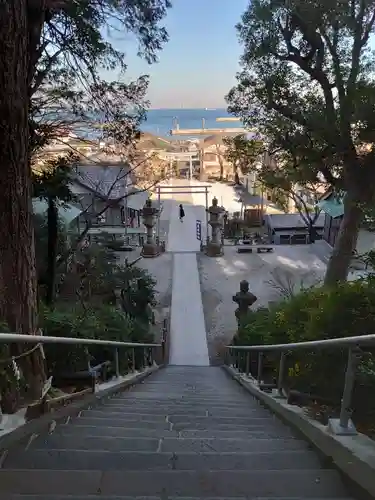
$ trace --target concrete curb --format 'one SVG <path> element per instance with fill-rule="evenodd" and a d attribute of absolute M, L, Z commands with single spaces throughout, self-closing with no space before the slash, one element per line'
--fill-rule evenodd
<path fill-rule="evenodd" d="M 282 420 L 300 433 L 316 448 L 326 457 L 330 459 L 341 472 L 355 485 L 370 495 L 370 498 L 375 498 L 375 442 L 360 432 L 357 436 L 340 436 L 332 435 L 328 430 L 327 426 L 323 425 L 307 416 L 302 408 L 287 404 L 286 399 L 278 399 L 271 395 L 260 390 L 256 385 L 232 368 L 224 365 L 223 368 L 227 374 L 235 380 L 248 392 L 260 401 Z"/>
<path fill-rule="evenodd" d="M 43 432 L 49 431 L 50 427 L 61 420 L 77 415 L 81 411 L 85 409 L 89 406 L 93 406 L 105 399 L 134 385 L 141 382 L 155 372 L 164 367 L 162 365 L 159 366 L 155 365 L 145 371 L 137 374 L 130 378 L 108 388 L 96 393 L 91 393 L 79 401 L 72 403 L 57 410 L 30 421 L 10 432 L 0 437 L 0 459 L 1 457 L 1 452 L 28 439 L 34 434 L 39 434 Z"/>

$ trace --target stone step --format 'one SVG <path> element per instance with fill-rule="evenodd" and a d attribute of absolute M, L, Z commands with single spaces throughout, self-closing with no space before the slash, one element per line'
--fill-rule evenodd
<path fill-rule="evenodd" d="M 123 419 L 108 418 L 106 419 L 101 418 L 83 417 L 73 419 L 69 425 L 82 426 L 88 426 L 107 427 L 121 427 L 129 429 L 135 428 L 142 429 L 166 430 L 171 430 L 171 424 L 167 422 L 158 422 L 136 421 L 130 421 L 126 422 L 126 427 Z"/>
<path fill-rule="evenodd" d="M 148 437 L 160 439 L 168 437 L 205 438 L 221 438 L 240 439 L 261 438 L 280 439 L 285 438 L 296 439 L 292 432 L 287 429 L 282 432 L 271 427 L 267 428 L 261 427 L 260 429 L 253 427 L 247 431 L 219 430 L 197 430 L 177 431 L 161 430 L 146 428 L 134 428 L 130 429 L 120 426 L 115 427 L 101 426 L 99 427 L 91 425 L 68 425 L 59 425 L 54 432 L 55 435 L 62 435 L 67 434 L 78 435 L 99 436 L 103 437 L 107 436 L 118 437 Z"/>
<path fill-rule="evenodd" d="M 161 439 L 145 438 L 128 438 L 93 436 L 70 434 L 59 435 L 54 433 L 46 439 L 40 437 L 31 442 L 30 449 L 50 449 L 83 450 L 110 451 L 118 452 L 121 451 L 144 451 L 177 452 L 194 452 L 198 453 L 205 452 L 264 452 L 294 450 L 307 450 L 307 446 L 304 442 L 294 439 L 268 439 L 250 438 L 246 440 L 242 439 L 190 438 L 165 438 Z"/>
<path fill-rule="evenodd" d="M 244 397 L 247 393 L 239 394 L 233 394 L 233 392 L 229 395 L 222 395 L 219 389 L 212 394 L 206 396 L 205 391 L 193 392 L 185 395 L 182 390 L 174 392 L 174 393 L 166 389 L 164 390 L 155 390 L 149 391 L 145 389 L 139 389 L 132 391 L 128 391 L 115 399 L 138 400 L 145 400 L 154 399 L 158 401 L 166 401 L 170 400 L 174 401 L 186 401 L 187 399 L 198 402 L 202 402 L 206 401 L 214 403 L 237 404 L 244 403 Z M 253 398 L 249 398 L 250 402 Z"/>
<path fill-rule="evenodd" d="M 241 439 L 223 439 L 209 438 L 205 439 L 201 438 L 181 438 L 177 439 L 171 438 L 167 438 L 162 440 L 160 451 L 173 452 L 194 452 L 199 453 L 207 451 L 214 452 L 264 452 L 294 450 L 306 450 L 308 446 L 304 442 L 293 439 L 260 439 L 251 437 L 247 440 Z"/>
<path fill-rule="evenodd" d="M 82 496 L 70 495 L 13 495 L 2 496 L 0 491 L 0 500 L 98 500 L 98 495 L 86 495 Z M 248 497 L 179 497 L 169 496 L 167 500 L 201 500 L 205 498 L 205 500 L 249 500 Z M 161 497 L 149 496 L 139 496 L 135 497 L 127 496 L 111 496 L 113 495 L 105 497 L 109 500 L 161 500 Z M 259 497 L 255 500 L 304 500 L 305 497 L 293 497 L 292 499 L 289 497 Z M 354 500 L 348 497 L 346 498 L 325 498 L 324 500 Z M 315 498 L 310 500 L 322 500 L 322 499 Z"/>
<path fill-rule="evenodd" d="M 129 428 L 121 426 L 109 426 L 81 425 L 75 425 L 69 424 L 67 425 L 61 425 L 56 428 L 53 434 L 61 436 L 70 435 L 101 437 L 135 438 L 151 438 L 160 439 L 166 437 L 171 437 L 178 438 L 180 434 L 176 431 L 173 431 L 160 429 L 146 428 Z"/>
<path fill-rule="evenodd" d="M 231 409 L 231 410 L 206 408 L 192 409 L 177 408 L 175 406 L 155 408 L 151 412 L 149 406 L 135 407 L 107 405 L 101 405 L 89 410 L 84 411 L 83 414 L 87 414 L 88 411 L 102 413 L 108 413 L 110 412 L 114 414 L 119 413 L 129 417 L 135 415 L 139 416 L 140 419 L 146 419 L 151 416 L 158 420 L 162 417 L 170 416 L 174 416 L 178 417 L 183 415 L 189 418 L 192 417 L 205 417 L 209 416 L 216 417 L 238 418 L 239 417 L 244 418 L 248 416 L 252 417 L 256 414 L 264 415 L 264 418 L 268 418 L 273 415 L 268 411 L 257 408 L 251 408 L 244 410 Z"/>
<path fill-rule="evenodd" d="M 135 496 L 155 496 L 166 498 L 170 496 L 183 497 L 200 497 L 205 498 L 216 497 L 279 498 L 326 499 L 343 498 L 347 496 L 336 472 L 329 470 L 324 470 L 240 471 L 205 471 L 201 472 L 189 471 L 108 471 L 104 472 L 92 470 L 86 471 L 24 470 L 25 469 L 9 470 L 0 469 L 1 494 L 8 500 L 10 494 L 35 495 L 46 495 L 51 500 L 51 496 L 57 492 L 61 495 L 98 495 L 108 499 L 112 496 L 120 495 Z"/>
<path fill-rule="evenodd" d="M 188 430 L 230 430 L 245 431 L 249 430 L 258 424 L 259 425 L 264 422 L 262 419 L 254 419 L 249 421 L 248 425 L 241 424 L 225 424 L 213 423 L 209 424 L 202 422 L 180 422 L 176 424 L 173 424 L 173 430 L 179 431 Z M 266 427 L 271 425 L 271 422 L 265 422 L 264 425 Z"/>
<path fill-rule="evenodd" d="M 264 427 L 258 430 L 256 427 L 252 428 L 247 431 L 225 430 L 217 430 L 213 429 L 203 430 L 186 430 L 178 431 L 179 437 L 192 438 L 218 438 L 241 439 L 258 438 L 281 439 L 297 439 L 297 437 L 287 428 L 280 430 L 270 426 L 269 428 Z"/>
<path fill-rule="evenodd" d="M 156 387 L 148 386 L 140 386 L 136 393 L 131 391 L 127 393 L 130 397 L 135 394 L 140 397 L 144 395 L 151 396 L 157 396 L 181 399 L 187 398 L 198 399 L 207 398 L 211 400 L 221 400 L 231 402 L 235 402 L 240 401 L 243 396 L 239 391 L 231 390 L 226 392 L 219 389 L 210 390 L 206 390 L 198 385 L 197 388 L 186 388 L 178 384 L 173 387 L 169 384 L 164 384 L 166 385 Z"/>
<path fill-rule="evenodd" d="M 254 404 L 250 398 L 248 405 L 243 402 L 238 404 L 226 404 L 224 401 L 212 403 L 205 401 L 194 402 L 182 401 L 172 401 L 156 400 L 151 403 L 154 409 L 159 411 L 170 410 L 170 409 L 182 411 L 187 410 L 193 411 L 194 410 L 198 410 L 227 411 L 233 412 L 234 411 L 247 412 L 250 410 L 254 410 L 263 409 L 261 405 L 255 401 Z M 137 408 L 144 408 L 150 411 L 150 400 L 145 400 L 109 399 L 102 405 L 106 407 L 113 407 L 128 408 L 128 411 Z M 268 410 L 264 409 L 267 413 Z"/>
<path fill-rule="evenodd" d="M 319 460 L 314 454 L 303 451 L 277 451 L 257 453 L 191 453 L 171 453 L 163 452 L 159 453 L 139 452 L 118 452 L 79 450 L 35 450 L 31 449 L 23 452 L 10 452 L 3 465 L 3 469 L 11 469 L 15 468 L 30 469 L 69 470 L 100 470 L 104 471 L 115 470 L 194 470 L 198 471 L 219 470 L 280 470 L 291 469 L 295 470 L 320 468 Z"/>
<path fill-rule="evenodd" d="M 222 424 L 214 422 L 193 422 L 187 421 L 174 424 L 167 422 L 137 421 L 126 421 L 120 418 L 114 418 L 110 417 L 106 418 L 88 417 L 79 417 L 81 418 L 73 419 L 70 425 L 84 426 L 88 425 L 116 427 L 137 428 L 168 430 L 174 430 L 178 431 L 185 430 L 225 430 L 250 431 L 253 429 L 269 429 L 272 425 L 272 420 L 266 421 L 260 418 L 248 420 L 248 424 Z"/>
<path fill-rule="evenodd" d="M 215 395 L 205 395 L 204 392 L 200 394 L 193 393 L 189 394 L 185 394 L 181 391 L 173 393 L 165 389 L 165 391 L 160 390 L 156 391 L 139 390 L 136 392 L 127 392 L 124 399 L 131 401 L 132 400 L 147 400 L 154 399 L 158 401 L 170 401 L 183 402 L 188 400 L 194 402 L 207 402 L 215 404 L 225 403 L 234 405 L 242 403 L 243 405 L 243 396 L 239 395 L 234 397 L 225 397 L 221 395 L 219 389 Z"/>
<path fill-rule="evenodd" d="M 77 450 L 91 450 L 120 452 L 121 451 L 157 451 L 159 447 L 159 439 L 149 438 L 130 438 L 106 437 L 69 434 L 59 435 L 54 433 L 47 438 L 39 437 L 32 441 L 29 449 L 54 449 Z"/>
<path fill-rule="evenodd" d="M 136 412 L 132 413 L 117 412 L 101 410 L 87 410 L 82 412 L 82 417 L 102 419 L 117 419 L 123 421 L 125 426 L 127 422 L 137 422 L 139 421 L 153 423 L 168 423 L 178 424 L 182 422 L 190 422 L 193 424 L 223 424 L 244 425 L 248 425 L 249 421 L 256 419 L 261 419 L 262 421 L 273 420 L 273 418 L 269 413 L 267 417 L 263 417 L 257 412 L 244 417 L 235 416 L 227 417 L 206 415 L 204 416 L 196 416 L 194 415 L 188 416 L 184 414 L 165 416 L 164 415 L 142 414 Z"/>
<path fill-rule="evenodd" d="M 250 415 L 256 412 L 262 412 L 262 408 L 249 406 L 240 408 L 236 407 L 214 406 L 214 407 L 206 405 L 195 406 L 187 405 L 162 405 L 153 407 L 151 413 L 149 404 L 136 405 L 118 404 L 112 404 L 112 402 L 107 402 L 104 404 L 95 408 L 98 411 L 110 410 L 114 412 L 134 413 L 135 412 L 143 414 L 162 415 L 174 415 L 183 414 L 189 416 L 206 416 L 207 412 L 213 416 L 245 416 Z M 264 415 L 270 415 L 271 413 L 265 409 L 263 409 Z"/>

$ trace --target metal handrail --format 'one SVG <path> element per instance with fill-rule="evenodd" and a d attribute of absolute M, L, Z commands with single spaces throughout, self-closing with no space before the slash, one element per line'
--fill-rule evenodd
<path fill-rule="evenodd" d="M 226 346 L 228 349 L 250 351 L 284 351 L 303 349 L 308 349 L 312 347 L 321 348 L 328 348 L 333 346 L 338 347 L 342 346 L 361 345 L 370 345 L 371 343 L 375 343 L 375 334 L 368 334 L 370 335 L 357 336 L 341 338 L 337 338 L 293 343 L 279 344 L 270 344 L 250 346 Z"/>
<path fill-rule="evenodd" d="M 96 339 L 60 337 L 37 335 L 31 335 L 8 333 L 0 333 L 0 342 L 11 342 L 34 343 L 53 344 L 51 343 L 64 344 L 91 345 L 98 345 L 118 347 L 125 347 L 134 348 L 138 347 L 149 348 L 158 348 L 162 347 L 162 344 L 152 343 L 136 343 L 116 341 L 109 341 Z"/>
<path fill-rule="evenodd" d="M 226 352 L 230 358 L 229 364 L 240 371 L 240 364 L 237 359 L 231 360 L 233 351 L 238 354 L 242 351 L 246 353 L 246 365 L 245 372 L 248 377 L 250 373 L 250 352 L 258 352 L 258 363 L 257 382 L 261 389 L 264 352 L 280 352 L 277 387 L 279 397 L 284 398 L 283 382 L 286 354 L 291 351 L 324 349 L 335 347 L 337 348 L 344 347 L 348 348 L 348 359 L 345 377 L 345 383 L 341 402 L 340 415 L 339 419 L 329 419 L 329 428 L 331 432 L 337 435 L 355 435 L 357 432 L 353 423 L 350 418 L 352 397 L 354 386 L 357 368 L 362 358 L 362 352 L 359 346 L 369 346 L 375 344 L 375 334 L 368 335 L 329 339 L 294 343 L 280 344 L 245 346 L 226 346 Z M 228 356 L 224 360 L 228 365 Z"/>
<path fill-rule="evenodd" d="M 97 345 L 113 347 L 114 349 L 114 364 L 116 376 L 118 379 L 120 375 L 119 348 L 127 348 L 131 349 L 132 368 L 135 372 L 136 360 L 136 349 L 140 348 L 149 350 L 149 355 L 144 355 L 143 363 L 145 363 L 143 367 L 147 365 L 146 357 L 152 363 L 154 359 L 154 349 L 161 349 L 161 360 L 163 364 L 165 360 L 165 347 L 164 342 L 160 343 L 138 343 L 82 338 L 61 337 L 37 335 L 30 335 L 10 333 L 0 333 L 0 343 L 11 342 L 17 342 L 37 344 L 36 348 L 40 347 L 41 353 L 43 358 L 45 358 L 42 344 L 62 344 L 85 345 Z M 8 361 L 13 362 L 24 355 L 23 353 L 19 357 L 13 357 Z M 26 353 L 27 356 L 30 352 Z"/>

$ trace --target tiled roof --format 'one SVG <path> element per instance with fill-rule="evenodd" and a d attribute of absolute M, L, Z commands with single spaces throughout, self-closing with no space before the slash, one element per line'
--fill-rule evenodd
<path fill-rule="evenodd" d="M 118 198 L 124 195 L 126 191 L 126 180 L 129 171 L 129 167 L 124 165 L 111 166 L 91 165 L 80 165 L 75 168 L 75 176 L 77 181 L 89 189 L 96 192 L 100 195 L 114 199 Z"/>

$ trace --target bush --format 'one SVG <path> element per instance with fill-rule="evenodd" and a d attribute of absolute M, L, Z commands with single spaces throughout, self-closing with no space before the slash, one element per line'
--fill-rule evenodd
<path fill-rule="evenodd" d="M 145 329 L 139 328 L 137 323 L 119 310 L 111 306 L 104 305 L 99 307 L 85 309 L 78 305 L 73 309 L 63 306 L 57 307 L 53 310 L 44 307 L 40 308 L 40 325 L 45 335 L 49 336 L 97 339 L 126 342 L 145 342 L 150 341 L 148 333 Z M 48 369 L 49 373 L 60 373 L 87 370 L 89 359 L 93 365 L 107 360 L 114 360 L 114 349 L 100 346 L 93 346 L 88 349 L 84 346 L 64 344 L 50 344 L 45 346 Z M 120 351 L 120 359 L 125 356 L 125 352 Z"/>
<path fill-rule="evenodd" d="M 244 319 L 235 338 L 235 344 L 248 345 L 286 343 L 375 334 L 375 290 L 372 279 L 343 283 L 333 290 L 322 287 L 306 290 L 273 307 L 252 312 Z M 347 361 L 347 348 L 312 351 L 294 351 L 287 355 L 287 366 L 286 389 L 295 389 L 314 394 L 331 401 L 333 406 L 339 407 L 344 383 L 344 377 Z M 362 420 L 370 414 L 375 416 L 375 403 L 368 396 L 375 388 L 375 364 L 371 349 L 369 355 L 361 362 L 353 399 L 354 417 Z M 276 375 L 278 363 L 274 355 L 266 355 L 266 364 L 271 365 L 274 374 Z"/>

